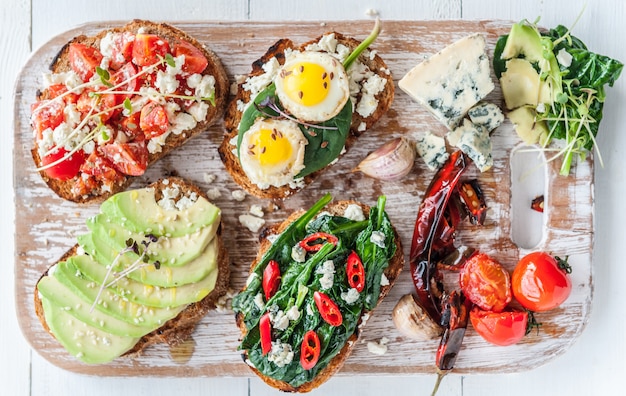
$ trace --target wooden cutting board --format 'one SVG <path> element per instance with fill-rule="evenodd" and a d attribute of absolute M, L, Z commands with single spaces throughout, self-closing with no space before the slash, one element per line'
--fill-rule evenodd
<path fill-rule="evenodd" d="M 570 177 L 557 177 L 559 163 L 554 162 L 547 167 L 522 170 L 520 177 L 511 177 L 510 159 L 513 148 L 521 144 L 508 120 L 492 134 L 495 166 L 482 175 L 472 166 L 466 177 L 478 177 L 490 208 L 485 227 L 465 225 L 458 231 L 458 241 L 490 254 L 512 271 L 518 259 L 530 250 L 516 246 L 510 237 L 514 229 L 536 237 L 537 243 L 531 250 L 545 250 L 561 256 L 569 256 L 572 267 L 573 292 L 566 303 L 553 311 L 536 315 L 542 326 L 514 347 L 491 347 L 470 328 L 455 366 L 456 373 L 484 373 L 513 372 L 535 368 L 564 353 L 582 332 L 589 318 L 593 288 L 593 169 L 591 159 L 578 164 Z M 15 93 L 15 127 L 14 166 L 16 223 L 15 228 L 15 287 L 18 319 L 25 337 L 37 352 L 55 365 L 74 372 L 108 376 L 244 376 L 251 374 L 237 351 L 239 333 L 231 310 L 211 312 L 199 325 L 190 343 L 174 351 L 163 345 L 150 348 L 139 358 L 122 358 L 104 366 L 87 366 L 76 361 L 42 328 L 33 310 L 33 292 L 40 275 L 76 242 L 76 236 L 87 231 L 85 220 L 98 212 L 98 206 L 81 206 L 61 200 L 49 190 L 34 169 L 30 153 L 33 138 L 29 124 L 30 108 L 45 71 L 55 55 L 68 40 L 79 34 L 89 35 L 123 22 L 103 22 L 84 25 L 53 38 L 34 53 L 18 76 Z M 408 255 L 416 213 L 424 191 L 433 176 L 419 157 L 411 174 L 398 183 L 377 181 L 350 171 L 371 151 L 390 139 L 404 135 L 415 137 L 429 131 L 444 134 L 444 126 L 397 88 L 396 98 L 389 112 L 344 157 L 304 191 L 284 201 L 274 202 L 278 209 L 265 215 L 266 224 L 278 223 L 293 210 L 308 207 L 328 191 L 336 199 L 356 199 L 373 206 L 381 193 L 387 196 L 387 211 L 402 237 L 404 252 Z M 217 152 L 225 128 L 219 124 L 158 163 L 134 183 L 133 187 L 140 187 L 165 175 L 176 174 L 190 179 L 206 189 L 217 185 L 223 195 L 214 202 L 223 210 L 224 234 L 232 262 L 231 289 L 236 292 L 244 285 L 249 264 L 256 254 L 258 236 L 239 224 L 238 217 L 254 203 L 268 208 L 272 203 L 248 196 L 242 203 L 232 199 L 231 192 L 238 189 L 224 169 Z M 197 38 L 220 56 L 231 80 L 249 71 L 251 63 L 279 38 L 288 37 L 298 44 L 329 31 L 337 31 L 363 39 L 373 27 L 373 21 L 337 21 L 333 22 L 187 22 L 173 24 Z M 393 290 L 377 309 L 362 331 L 361 340 L 341 371 L 344 375 L 433 373 L 435 352 L 440 340 L 417 342 L 403 337 L 395 328 L 391 320 L 392 309 L 400 297 L 413 291 L 407 264 Z M 491 57 L 497 37 L 511 29 L 508 21 L 383 21 L 383 31 L 372 47 L 386 60 L 396 82 L 416 64 L 460 38 L 476 32 L 486 35 Z M 546 195 L 546 211 L 542 216 L 524 206 L 513 211 L 510 204 L 518 199 L 525 203 L 539 193 Z M 389 339 L 387 354 L 377 356 L 368 351 L 367 342 L 383 338 Z M 502 106 L 502 96 L 494 75 L 497 88 L 486 99 Z M 210 186 L 204 181 L 205 175 L 216 175 L 216 181 Z M 515 183 L 526 183 L 528 187 L 511 188 L 512 178 Z M 454 284 L 456 277 L 447 275 L 448 282 Z M 542 160 L 532 157 L 532 162 L 539 165 Z"/>

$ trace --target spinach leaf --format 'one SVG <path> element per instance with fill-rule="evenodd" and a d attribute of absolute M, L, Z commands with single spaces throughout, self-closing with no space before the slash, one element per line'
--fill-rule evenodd
<path fill-rule="evenodd" d="M 240 155 L 240 149 L 242 140 L 244 135 L 259 117 L 266 118 L 268 114 L 277 116 L 278 114 L 269 108 L 263 113 L 256 108 L 255 104 L 258 104 L 267 98 L 276 96 L 274 83 L 271 83 L 255 97 L 253 103 L 250 103 L 242 115 L 240 122 L 238 131 L 237 152 L 238 158 Z"/>
<path fill-rule="evenodd" d="M 496 77 L 499 79 L 506 70 L 506 65 L 507 59 L 502 59 L 502 54 L 505 47 L 507 39 L 508 39 L 508 35 L 503 35 L 498 38 L 494 51 L 493 62 L 493 66 Z"/>

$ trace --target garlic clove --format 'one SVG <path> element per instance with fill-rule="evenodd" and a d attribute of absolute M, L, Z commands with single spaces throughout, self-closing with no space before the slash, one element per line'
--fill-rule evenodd
<path fill-rule="evenodd" d="M 428 314 L 419 304 L 416 299 L 412 294 L 407 294 L 400 299 L 394 308 L 392 314 L 392 319 L 395 326 L 403 335 L 416 340 L 427 340 L 440 337 L 443 332 L 443 330 Z"/>
<path fill-rule="evenodd" d="M 359 171 L 368 176 L 381 180 L 397 180 L 402 178 L 408 174 L 413 167 L 416 156 L 416 151 L 411 141 L 405 137 L 399 137 L 388 142 L 369 154 L 353 171 Z"/>

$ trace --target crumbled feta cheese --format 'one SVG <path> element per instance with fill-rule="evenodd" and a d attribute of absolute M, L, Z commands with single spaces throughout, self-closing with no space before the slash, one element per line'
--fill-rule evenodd
<path fill-rule="evenodd" d="M 178 112 L 174 118 L 171 123 L 171 127 L 170 131 L 175 134 L 178 135 L 184 131 L 192 129 L 197 125 L 197 123 L 193 116 L 187 113 L 183 112 Z"/>
<path fill-rule="evenodd" d="M 195 94 L 194 96 L 200 100 L 204 98 L 208 98 L 213 96 L 215 89 L 215 77 L 211 75 L 203 75 L 197 86 L 195 88 Z"/>
<path fill-rule="evenodd" d="M 258 308 L 259 310 L 263 311 L 265 308 L 265 304 L 263 295 L 259 291 L 255 297 L 254 299 L 254 303 Z"/>
<path fill-rule="evenodd" d="M 257 204 L 252 204 L 249 211 L 252 215 L 262 218 L 264 215 L 264 214 L 262 206 Z"/>
<path fill-rule="evenodd" d="M 301 314 L 301 312 L 299 311 L 297 306 L 293 305 L 290 309 L 288 309 L 285 315 L 291 321 L 296 321 L 300 318 Z"/>
<path fill-rule="evenodd" d="M 334 263 L 332 260 L 328 260 L 323 263 L 321 267 L 316 270 L 316 273 L 323 274 L 319 281 L 322 289 L 328 289 L 332 288 L 334 282 L 334 278 L 335 270 Z"/>
<path fill-rule="evenodd" d="M 374 113 L 374 112 L 378 106 L 378 100 L 374 97 L 383 90 L 387 81 L 386 79 L 376 74 L 372 73 L 372 75 L 368 77 L 362 88 L 362 96 L 356 107 L 356 112 L 362 116 L 367 117 Z"/>
<path fill-rule="evenodd" d="M 77 109 L 75 104 L 71 103 L 63 109 L 65 123 L 67 123 L 70 127 L 74 128 L 80 123 L 82 115 Z"/>
<path fill-rule="evenodd" d="M 381 275 L 381 279 L 380 284 L 382 286 L 386 286 L 390 285 L 389 279 L 388 279 L 384 273 Z"/>
<path fill-rule="evenodd" d="M 187 111 L 189 112 L 197 122 L 200 122 L 205 120 L 208 112 L 209 104 L 206 102 L 200 101 L 202 102 L 196 102 L 189 107 Z"/>
<path fill-rule="evenodd" d="M 385 234 L 379 231 L 373 231 L 371 236 L 370 238 L 370 242 L 381 248 L 385 248 Z"/>
<path fill-rule="evenodd" d="M 255 96 L 270 84 L 274 79 L 280 68 L 280 65 L 277 59 L 273 57 L 261 67 L 265 73 L 257 76 L 251 77 L 246 80 L 242 86 L 243 89 L 251 93 L 250 97 L 250 101 L 254 100 Z"/>
<path fill-rule="evenodd" d="M 316 43 L 312 43 L 306 46 L 305 51 L 324 51 L 332 54 L 336 52 L 337 44 L 338 42 L 336 38 L 334 33 L 329 33 L 331 34 L 326 34 L 322 36 L 320 40 Z"/>
<path fill-rule="evenodd" d="M 206 193 L 207 193 L 207 197 L 211 200 L 215 200 L 221 197 L 221 193 L 218 187 L 213 187 L 209 189 L 208 189 Z"/>
<path fill-rule="evenodd" d="M 179 86 L 179 82 L 175 75 L 170 74 L 159 70 L 156 77 L 155 86 L 162 94 L 169 94 L 173 93 L 177 90 Z"/>
<path fill-rule="evenodd" d="M 361 132 L 366 130 L 367 126 L 368 125 L 364 122 L 361 122 L 357 128 L 357 131 Z"/>
<path fill-rule="evenodd" d="M 291 258 L 295 261 L 299 263 L 302 263 L 306 261 L 306 250 L 303 248 L 298 244 L 297 244 L 292 247 L 291 254 Z"/>
<path fill-rule="evenodd" d="M 185 196 L 178 200 L 175 205 L 177 209 L 181 211 L 185 210 L 189 208 L 196 202 L 198 197 L 196 193 L 192 193 L 189 197 Z"/>
<path fill-rule="evenodd" d="M 82 93 L 82 89 L 75 90 L 77 87 L 84 83 L 75 71 L 70 70 L 70 71 L 59 73 L 47 73 L 43 74 L 43 79 L 44 87 L 47 88 L 55 84 L 64 84 L 68 89 L 77 94 Z"/>
<path fill-rule="evenodd" d="M 378 355 L 383 355 L 387 352 L 388 348 L 387 345 L 389 341 L 386 337 L 382 337 L 378 342 L 371 341 L 367 343 L 368 352 Z"/>
<path fill-rule="evenodd" d="M 233 199 L 240 202 L 246 199 L 246 195 L 245 191 L 241 190 L 235 190 L 231 192 L 231 194 Z"/>
<path fill-rule="evenodd" d="M 354 221 L 361 221 L 365 220 L 365 217 L 362 209 L 360 205 L 354 204 L 349 204 L 346 208 L 344 212 L 344 217 Z"/>
<path fill-rule="evenodd" d="M 214 183 L 217 178 L 217 176 L 213 174 L 205 173 L 203 175 L 203 179 L 205 183 L 210 184 Z"/>
<path fill-rule="evenodd" d="M 356 288 L 351 288 L 346 292 L 342 292 L 341 295 L 342 300 L 344 300 L 347 304 L 351 305 L 355 303 L 359 298 L 360 294 Z"/>
<path fill-rule="evenodd" d="M 244 214 L 239 216 L 239 222 L 244 226 L 250 230 L 252 232 L 258 232 L 263 225 L 265 224 L 265 220 L 261 218 L 247 214 Z"/>
<path fill-rule="evenodd" d="M 272 328 L 276 330 L 286 330 L 289 325 L 290 320 L 283 310 L 279 310 L 275 312 L 270 312 L 270 321 L 272 324 Z"/>

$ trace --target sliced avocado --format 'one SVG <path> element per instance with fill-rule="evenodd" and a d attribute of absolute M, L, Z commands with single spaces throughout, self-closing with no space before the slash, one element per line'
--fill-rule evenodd
<path fill-rule="evenodd" d="M 158 261 L 169 266 L 181 266 L 186 264 L 200 255 L 205 249 L 215 235 L 219 226 L 219 222 L 215 222 L 200 229 L 194 233 L 176 237 L 169 237 L 163 236 L 159 237 L 157 241 L 153 242 L 148 245 L 148 253 L 150 262 Z M 110 246 L 117 250 L 122 250 L 127 247 L 126 242 L 129 238 L 136 242 L 140 243 L 146 239 L 145 234 L 130 231 L 119 224 L 109 220 L 105 215 L 101 213 L 87 220 L 87 225 L 96 239 L 104 240 Z"/>
<path fill-rule="evenodd" d="M 107 215 L 110 220 L 119 224 L 133 232 L 151 234 L 158 236 L 168 236 L 175 237 L 194 233 L 203 227 L 220 222 L 221 210 L 201 196 L 190 206 L 183 210 L 164 208 L 155 201 L 154 189 L 150 188 L 137 190 L 133 190 L 119 193 L 107 199 L 101 206 L 101 212 Z"/>
<path fill-rule="evenodd" d="M 95 309 L 91 312 L 91 304 L 78 296 L 67 286 L 62 283 L 54 276 L 43 276 L 37 286 L 39 293 L 53 305 L 61 309 L 69 315 L 82 322 L 106 332 L 119 336 L 141 337 L 153 330 L 151 328 L 143 327 L 128 323 L 115 318 Z M 46 322 L 50 322 L 46 317 Z"/>
<path fill-rule="evenodd" d="M 68 271 L 67 263 L 63 262 L 58 264 L 59 268 L 54 273 L 54 277 L 69 288 L 72 292 L 78 295 L 82 300 L 87 301 L 90 306 L 97 300 L 94 311 L 98 310 L 111 316 L 131 324 L 151 329 L 155 329 L 159 327 L 169 320 L 173 318 L 185 308 L 185 306 L 166 308 L 151 307 L 127 301 L 105 287 L 98 297 L 101 286 L 91 281 L 86 279 L 79 274 L 72 273 L 70 268 Z"/>
<path fill-rule="evenodd" d="M 124 277 L 114 284 L 109 289 L 118 295 L 132 302 L 145 305 L 157 307 L 167 307 L 184 305 L 196 302 L 202 299 L 212 291 L 215 285 L 215 280 L 210 275 L 217 271 L 217 262 L 209 263 L 206 264 L 212 268 L 212 272 L 203 279 L 198 282 L 178 287 L 168 288 L 164 288 L 147 285 L 137 281 Z M 96 262 L 88 255 L 78 255 L 69 258 L 66 263 L 69 273 L 79 273 L 89 280 L 98 284 L 102 284 L 107 274 L 107 268 Z"/>
<path fill-rule="evenodd" d="M 219 243 L 217 238 L 213 238 L 203 253 L 198 257 L 182 267 L 170 267 L 164 264 L 157 270 L 154 265 L 148 265 L 125 275 L 129 278 L 148 285 L 163 287 L 171 287 L 180 286 L 197 282 L 205 278 L 211 271 L 211 265 L 216 265 L 219 251 Z M 89 233 L 78 237 L 78 242 L 81 247 L 99 263 L 103 266 L 110 265 L 114 260 L 118 259 L 118 264 L 114 270 L 119 271 L 130 266 L 138 259 L 137 255 L 131 252 L 125 254 L 117 258 L 119 250 L 111 247 L 104 241 L 93 237 L 93 234 Z"/>
<path fill-rule="evenodd" d="M 63 308 L 53 303 L 44 297 L 42 301 L 46 323 L 55 337 L 63 346 L 67 351 L 78 359 L 88 364 L 99 364 L 108 363 L 128 351 L 138 342 L 138 338 L 123 336 L 119 336 L 111 334 L 89 325 L 77 319 L 71 315 Z"/>
<path fill-rule="evenodd" d="M 507 39 L 506 44 L 502 52 L 501 57 L 503 59 L 509 59 L 516 58 L 522 55 L 530 62 L 538 62 L 543 59 L 543 47 L 541 41 L 541 37 L 538 31 L 532 26 L 523 21 L 513 25 Z"/>
<path fill-rule="evenodd" d="M 532 145 L 538 142 L 543 145 L 549 134 L 548 127 L 544 121 L 536 121 L 536 113 L 534 109 L 528 106 L 522 106 L 506 114 L 513 124 L 518 135 L 527 145 Z"/>
<path fill-rule="evenodd" d="M 537 106 L 540 95 L 541 97 L 540 88 L 543 86 L 539 75 L 530 62 L 524 59 L 516 58 L 506 62 L 506 71 L 501 75 L 500 82 L 507 109 L 514 109 L 521 106 L 528 105 Z"/>

